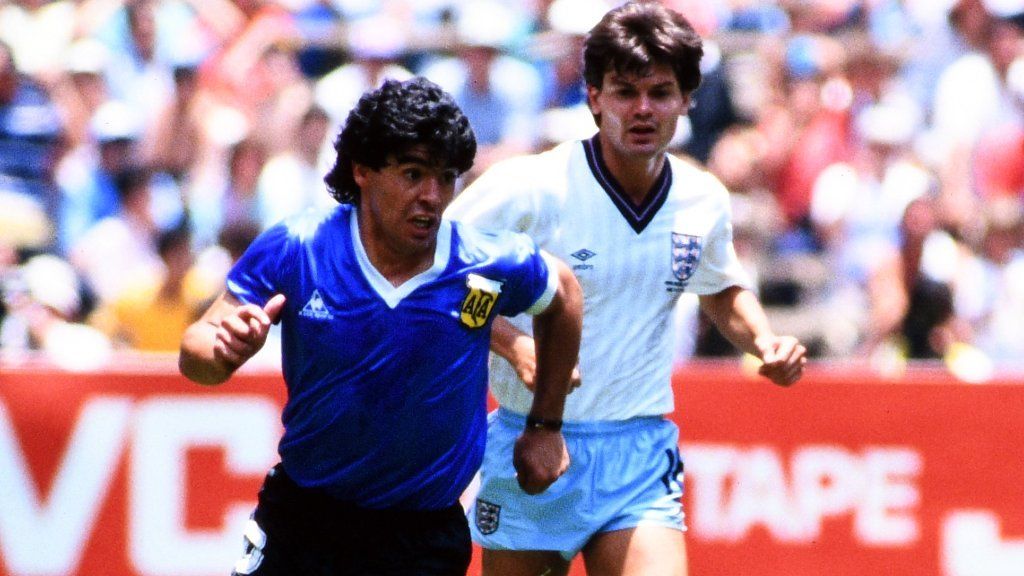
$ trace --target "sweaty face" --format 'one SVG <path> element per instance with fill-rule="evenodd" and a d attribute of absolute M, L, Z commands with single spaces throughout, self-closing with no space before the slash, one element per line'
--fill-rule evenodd
<path fill-rule="evenodd" d="M 625 157 L 654 157 L 664 152 L 674 134 L 679 117 L 686 112 L 689 102 L 689 96 L 683 96 L 669 65 L 653 65 L 647 74 L 619 74 L 613 70 L 605 73 L 602 88 L 588 86 L 588 100 L 592 113 L 600 116 L 601 141 L 607 152 Z"/>
<path fill-rule="evenodd" d="M 432 162 L 425 147 L 415 147 L 401 155 L 389 157 L 387 164 L 378 170 L 356 164 L 353 168 L 353 175 L 360 188 L 360 221 L 361 235 L 369 251 L 401 259 L 432 258 L 442 213 L 453 198 L 457 174 L 456 170 Z"/>

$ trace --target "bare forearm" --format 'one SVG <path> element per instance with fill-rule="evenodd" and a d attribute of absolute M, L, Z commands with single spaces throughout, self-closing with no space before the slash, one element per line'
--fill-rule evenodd
<path fill-rule="evenodd" d="M 537 355 L 537 372 L 531 416 L 538 418 L 560 420 L 564 409 L 565 398 L 570 389 L 570 380 L 578 359 L 582 324 L 582 293 L 575 278 L 567 267 L 561 266 L 559 270 L 561 282 L 558 296 L 547 311 L 534 319 L 534 338 Z"/>
<path fill-rule="evenodd" d="M 499 316 L 494 320 L 491 330 L 491 339 L 490 350 L 510 362 L 514 363 L 517 348 L 523 346 L 533 347 L 533 341 L 531 336 L 525 333 L 512 324 L 508 319 Z"/>
<path fill-rule="evenodd" d="M 763 362 L 757 371 L 777 385 L 789 386 L 801 378 L 806 361 L 806 349 L 794 336 L 778 336 L 772 331 L 764 310 L 754 294 L 748 290 L 736 286 L 714 295 L 701 297 L 701 306 L 725 337 L 742 350 L 759 358 Z"/>
<path fill-rule="evenodd" d="M 700 297 L 701 307 L 723 336 L 741 351 L 760 356 L 760 348 L 754 343 L 758 338 L 774 336 L 764 311 L 753 292 L 739 287 L 731 287 L 717 294 Z"/>

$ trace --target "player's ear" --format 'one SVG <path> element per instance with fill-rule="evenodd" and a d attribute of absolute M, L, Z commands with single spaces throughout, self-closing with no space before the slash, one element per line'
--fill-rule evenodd
<path fill-rule="evenodd" d="M 587 100 L 588 106 L 592 114 L 596 115 L 600 115 L 600 107 L 598 101 L 598 97 L 601 91 L 600 88 L 588 84 L 586 88 L 587 94 Z"/>
<path fill-rule="evenodd" d="M 366 188 L 365 187 L 367 180 L 372 169 L 367 166 L 353 162 L 352 167 L 352 171 L 353 179 L 360 189 Z"/>

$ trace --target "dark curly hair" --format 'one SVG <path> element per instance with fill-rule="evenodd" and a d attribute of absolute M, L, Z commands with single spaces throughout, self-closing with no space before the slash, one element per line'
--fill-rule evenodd
<path fill-rule="evenodd" d="M 690 93 L 699 87 L 701 80 L 700 61 L 703 56 L 703 44 L 701 38 L 685 17 L 655 1 L 634 0 L 609 11 L 587 35 L 583 54 L 584 68 L 583 76 L 587 84 L 601 89 L 605 73 L 611 70 L 621 73 L 642 74 L 648 72 L 653 65 L 663 63 L 671 66 L 683 95 Z"/>
<path fill-rule="evenodd" d="M 414 146 L 426 145 L 431 161 L 462 174 L 472 167 L 477 148 L 475 136 L 468 120 L 449 94 L 432 82 L 421 76 L 405 81 L 388 80 L 379 88 L 364 94 L 349 115 L 334 145 L 337 155 L 336 162 L 324 179 L 330 193 L 338 202 L 358 205 L 361 192 L 353 177 L 353 163 L 376 170 L 385 166 L 389 157 L 400 155 Z"/>

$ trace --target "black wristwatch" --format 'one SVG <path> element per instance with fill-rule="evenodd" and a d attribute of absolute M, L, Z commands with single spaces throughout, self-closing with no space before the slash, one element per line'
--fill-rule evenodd
<path fill-rule="evenodd" d="M 526 416 L 526 429 L 539 430 L 560 431 L 563 423 L 562 420 L 538 418 L 533 416 Z"/>

